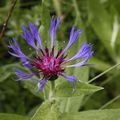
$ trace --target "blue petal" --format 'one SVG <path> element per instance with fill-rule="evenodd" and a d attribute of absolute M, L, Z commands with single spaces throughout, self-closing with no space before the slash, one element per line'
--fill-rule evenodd
<path fill-rule="evenodd" d="M 8 53 L 15 57 L 21 58 L 19 57 L 22 57 L 18 55 L 9 51 L 8 52 Z"/>
<path fill-rule="evenodd" d="M 43 90 L 45 85 L 48 80 L 49 79 L 46 79 L 42 80 L 38 80 L 39 84 L 38 83 L 38 87 L 42 92 Z"/>
<path fill-rule="evenodd" d="M 65 66 L 68 67 L 77 67 L 84 66 L 88 66 L 86 63 L 93 54 L 94 52 L 93 51 L 88 54 L 88 55 L 83 61 L 73 65 Z"/>
<path fill-rule="evenodd" d="M 19 78 L 19 80 L 26 80 L 30 78 L 35 75 L 34 73 L 26 74 L 21 71 L 22 70 L 16 69 L 16 74 Z"/>
<path fill-rule="evenodd" d="M 63 53 L 68 50 L 71 46 L 77 39 L 79 35 L 80 35 L 82 31 L 79 29 L 75 32 L 77 33 L 74 33 L 75 26 L 73 26 L 71 30 L 70 37 L 69 41 L 66 47 L 63 51 Z"/>
<path fill-rule="evenodd" d="M 22 59 L 21 57 L 22 65 L 27 67 L 28 68 L 33 68 L 33 64 L 32 66 L 29 61 L 27 59 L 23 58 Z"/>
<path fill-rule="evenodd" d="M 35 41 L 33 36 L 24 25 L 22 28 L 24 32 L 25 33 L 20 35 L 25 39 L 27 43 L 35 49 L 38 50 L 37 45 L 36 47 Z"/>
<path fill-rule="evenodd" d="M 20 50 L 20 47 L 17 42 L 15 38 L 13 37 L 12 39 L 16 47 L 16 48 Z"/>
<path fill-rule="evenodd" d="M 33 36 L 38 42 L 40 46 L 41 50 L 42 48 L 42 41 L 37 28 L 34 24 L 29 22 L 28 24 L 31 32 Z"/>
<path fill-rule="evenodd" d="M 23 53 L 22 52 L 19 45 L 18 45 L 17 41 L 13 38 L 10 42 L 9 40 L 9 46 L 7 46 L 13 50 L 13 52 L 9 51 L 7 52 L 10 54 L 14 56 L 20 58 L 24 58 L 25 59 L 32 60 L 30 58 Z M 13 43 L 14 43 L 14 44 L 13 45 Z"/>
<path fill-rule="evenodd" d="M 32 68 L 33 66 L 28 62 L 32 60 L 31 59 L 23 53 L 22 52 L 20 48 L 20 47 L 15 39 L 16 38 L 11 38 L 13 39 L 9 41 L 9 46 L 7 46 L 13 50 L 12 52 L 10 51 L 8 51 L 8 53 L 16 57 L 20 58 L 24 66 L 29 67 L 27 68 Z"/>
<path fill-rule="evenodd" d="M 70 76 L 62 74 L 63 77 L 70 81 L 73 89 L 73 93 L 75 90 L 74 81 L 78 81 L 78 79 L 74 76 Z"/>
<path fill-rule="evenodd" d="M 79 59 L 87 57 L 92 51 L 91 52 L 92 48 L 92 47 L 89 43 L 88 45 L 85 41 L 84 45 L 83 43 L 80 49 L 80 50 L 76 53 L 77 54 L 70 59 L 66 61 L 69 62 L 76 59 Z"/>
<path fill-rule="evenodd" d="M 62 76 L 71 82 L 78 81 L 78 79 L 74 76 L 62 75 Z"/>
<path fill-rule="evenodd" d="M 12 38 L 12 40 L 9 40 L 9 46 L 7 46 L 15 51 L 19 50 L 20 52 L 20 47 L 15 39 L 16 38 Z M 14 42 L 14 46 L 13 44 Z"/>
<path fill-rule="evenodd" d="M 54 39 L 56 31 L 60 22 L 60 17 L 57 17 L 57 21 L 56 18 L 53 18 L 51 21 L 50 30 L 51 44 L 51 48 L 53 48 L 54 44 Z"/>

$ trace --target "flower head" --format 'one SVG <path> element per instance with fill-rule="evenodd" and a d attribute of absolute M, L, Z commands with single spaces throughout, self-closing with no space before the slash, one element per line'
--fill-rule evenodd
<path fill-rule="evenodd" d="M 42 75 L 44 77 L 40 80 L 37 80 L 39 87 L 40 90 L 43 90 L 44 86 L 47 81 L 51 81 L 56 79 L 57 77 L 61 76 L 65 78 L 71 82 L 73 86 L 73 82 L 79 80 L 74 76 L 65 75 L 65 69 L 71 67 L 75 67 L 86 66 L 90 64 L 86 64 L 86 63 L 93 53 L 91 44 L 87 44 L 86 42 L 82 45 L 80 49 L 72 58 L 68 59 L 65 53 L 72 45 L 77 39 L 80 34 L 81 34 L 81 30 L 79 28 L 75 33 L 75 26 L 72 27 L 68 44 L 67 45 L 63 50 L 61 48 L 58 52 L 56 56 L 54 53 L 54 40 L 56 32 L 57 29 L 60 22 L 60 17 L 57 17 L 57 19 L 55 18 L 54 17 L 51 21 L 50 29 L 51 45 L 51 49 L 45 48 L 42 45 L 42 41 L 40 35 L 36 26 L 32 23 L 28 22 L 29 29 L 28 29 L 25 27 L 22 28 L 24 32 L 25 33 L 21 34 L 22 38 L 32 47 L 36 50 L 36 56 L 32 58 L 31 58 L 27 56 L 22 52 L 20 47 L 14 37 L 9 43 L 9 46 L 7 47 L 11 48 L 12 52 L 10 51 L 8 52 L 12 55 L 21 59 L 22 63 L 22 65 L 30 69 L 33 68 L 34 68 L 38 71 L 35 73 L 31 73 L 27 74 L 18 69 L 16 69 L 16 73 L 19 78 L 19 80 L 26 80 L 38 74 Z M 72 65 L 67 65 L 67 63 L 77 59 L 82 59 L 82 61 Z M 37 45 L 38 43 L 39 47 Z"/>

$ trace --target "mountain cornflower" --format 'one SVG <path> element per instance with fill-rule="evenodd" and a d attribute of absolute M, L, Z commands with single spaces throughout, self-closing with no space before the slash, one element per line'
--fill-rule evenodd
<path fill-rule="evenodd" d="M 8 46 L 11 50 L 8 52 L 12 55 L 19 58 L 22 62 L 22 65 L 30 69 L 32 68 L 36 69 L 37 72 L 36 73 L 34 72 L 27 74 L 18 69 L 16 69 L 16 73 L 19 78 L 19 80 L 26 80 L 30 78 L 39 74 L 43 76 L 42 79 L 38 80 L 37 80 L 39 88 L 41 91 L 43 90 L 46 83 L 46 82 L 55 80 L 56 79 L 60 76 L 64 77 L 65 78 L 72 83 L 73 86 L 74 81 L 78 81 L 78 79 L 74 76 L 70 76 L 65 74 L 65 69 L 73 67 L 78 67 L 90 65 L 86 63 L 93 53 L 91 44 L 83 43 L 80 49 L 72 58 L 68 59 L 67 58 L 66 54 L 65 56 L 66 51 L 70 48 L 77 39 L 79 35 L 80 35 L 82 31 L 79 28 L 75 33 L 75 26 L 73 25 L 71 29 L 69 41 L 67 45 L 64 49 L 60 49 L 57 54 L 56 56 L 54 53 L 54 46 L 55 48 L 54 42 L 56 31 L 60 22 L 60 17 L 56 17 L 58 18 L 53 18 L 51 21 L 50 28 L 51 46 L 50 50 L 46 47 L 45 49 L 42 45 L 42 41 L 39 33 L 37 28 L 34 24 L 29 22 L 28 25 L 29 29 L 28 30 L 25 26 L 21 28 L 25 31 L 21 35 L 22 37 L 27 43 L 28 44 L 36 50 L 36 56 L 32 58 L 31 58 L 27 56 L 22 52 L 20 47 L 17 41 L 13 37 L 11 41 L 9 41 L 9 46 Z M 72 65 L 67 65 L 67 63 L 77 59 L 82 61 Z"/>

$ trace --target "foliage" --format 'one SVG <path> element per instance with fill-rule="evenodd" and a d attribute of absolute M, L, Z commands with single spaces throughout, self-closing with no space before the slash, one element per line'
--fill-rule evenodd
<path fill-rule="evenodd" d="M 31 1 L 23 0 L 18 0 L 9 21 L 4 35 L 0 41 L 0 96 L 0 119 L 3 120 L 70 120 L 119 120 L 120 116 L 120 92 L 120 85 L 119 81 L 120 75 L 119 71 L 120 57 L 120 39 L 119 41 L 120 35 L 120 7 L 119 9 L 120 1 L 118 0 L 68 0 L 55 0 L 51 1 L 45 0 L 29 0 Z M 50 44 L 49 30 L 51 17 L 56 15 L 61 17 L 61 24 L 58 29 L 55 44 L 55 50 L 59 50 L 61 47 L 64 48 L 68 42 L 70 30 L 72 25 L 75 24 L 77 28 L 83 29 L 83 32 L 74 45 L 70 48 L 68 56 L 69 58 L 75 54 L 79 49 L 82 43 L 86 41 L 92 43 L 95 53 L 88 63 L 96 64 L 90 68 L 86 67 L 70 69 L 66 71 L 69 74 L 73 74 L 79 78 L 80 82 L 75 83 L 76 90 L 77 91 L 73 92 L 70 84 L 62 78 L 58 78 L 55 82 L 55 98 L 52 102 L 47 99 L 49 99 L 50 83 L 48 82 L 43 93 L 35 90 L 36 84 L 32 79 L 26 81 L 18 82 L 15 73 L 15 69 L 18 68 L 28 72 L 31 71 L 23 68 L 19 60 L 9 55 L 7 46 L 10 39 L 14 36 L 17 40 L 22 48 L 23 51 L 30 56 L 34 55 L 32 48 L 26 45 L 25 41 L 20 38 L 21 28 L 23 25 L 27 26 L 29 21 L 34 23 L 38 26 L 44 46 L 49 46 Z M 9 11 L 11 4 L 10 0 L 0 0 L 0 29 L 1 29 Z M 74 61 L 74 63 L 78 61 Z"/>

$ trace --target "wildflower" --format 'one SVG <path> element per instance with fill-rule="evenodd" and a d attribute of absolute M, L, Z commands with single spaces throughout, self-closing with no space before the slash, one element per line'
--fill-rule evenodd
<path fill-rule="evenodd" d="M 12 41 L 9 42 L 9 46 L 7 47 L 11 48 L 12 52 L 10 51 L 8 52 L 12 55 L 21 59 L 22 63 L 22 65 L 30 69 L 33 68 L 34 68 L 38 71 L 35 73 L 31 73 L 27 74 L 18 69 L 16 69 L 16 73 L 19 78 L 19 80 L 26 80 L 38 74 L 42 75 L 44 77 L 40 80 L 37 80 L 38 84 L 40 90 L 43 90 L 44 86 L 47 83 L 45 82 L 51 81 L 55 79 L 59 76 L 61 76 L 65 78 L 73 84 L 74 81 L 78 81 L 78 79 L 74 76 L 65 75 L 65 69 L 67 68 L 85 66 L 90 65 L 86 63 L 93 53 L 91 44 L 87 44 L 86 42 L 82 45 L 80 49 L 72 58 L 68 59 L 67 58 L 65 55 L 65 53 L 72 45 L 77 39 L 80 34 L 81 34 L 81 30 L 79 28 L 75 33 L 75 27 L 73 24 L 71 31 L 69 41 L 67 45 L 64 50 L 60 49 L 57 54 L 56 56 L 54 53 L 54 42 L 56 31 L 60 22 L 60 18 L 58 16 L 57 19 L 55 18 L 54 17 L 51 21 L 50 29 L 51 45 L 51 49 L 45 48 L 42 45 L 42 41 L 40 35 L 36 26 L 32 23 L 28 22 L 29 29 L 25 28 L 27 27 L 22 27 L 22 28 L 24 32 L 25 33 L 21 34 L 22 38 L 32 47 L 35 49 L 37 53 L 35 57 L 33 58 L 31 58 L 27 56 L 22 52 L 20 47 L 14 37 L 12 40 Z M 78 59 L 82 59 L 82 61 L 72 65 L 67 65 L 67 63 Z M 37 45 L 38 43 L 39 47 Z"/>

